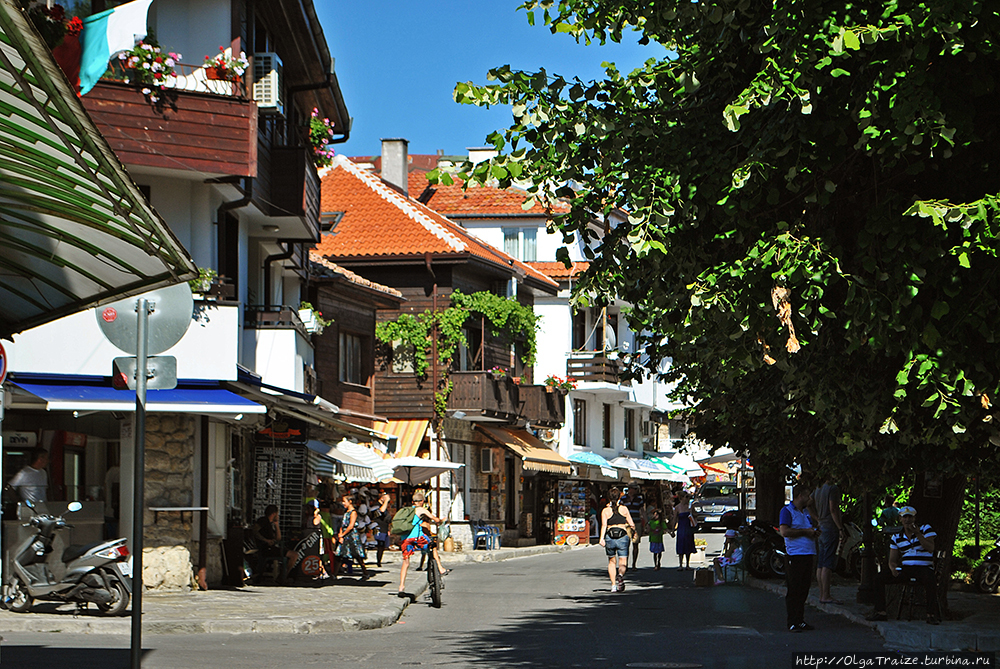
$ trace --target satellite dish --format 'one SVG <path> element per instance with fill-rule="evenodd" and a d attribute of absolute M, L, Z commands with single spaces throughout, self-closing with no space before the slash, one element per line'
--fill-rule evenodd
<path fill-rule="evenodd" d="M 617 348 L 617 339 L 614 327 L 609 322 L 605 327 L 605 350 L 612 350 Z"/>
<path fill-rule="evenodd" d="M 173 347 L 185 334 L 191 323 L 193 311 L 193 300 L 191 290 L 187 283 L 180 283 L 139 295 L 120 300 L 96 309 L 96 318 L 101 329 L 108 340 L 119 349 L 130 355 L 137 355 L 137 339 L 138 307 L 140 299 L 147 299 L 150 309 L 148 320 L 148 355 L 156 355 Z"/>

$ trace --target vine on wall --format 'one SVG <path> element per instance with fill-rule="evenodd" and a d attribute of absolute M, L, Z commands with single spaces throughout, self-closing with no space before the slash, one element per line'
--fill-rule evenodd
<path fill-rule="evenodd" d="M 467 295 L 457 290 L 451 294 L 451 307 L 436 312 L 427 310 L 417 315 L 401 314 L 396 320 L 377 323 L 376 336 L 381 342 L 391 345 L 400 342 L 413 348 L 414 374 L 425 379 L 429 370 L 432 345 L 432 333 L 437 329 L 437 351 L 439 363 L 444 370 L 435 393 L 435 410 L 438 415 L 443 415 L 447 405 L 447 398 L 454 384 L 446 376 L 458 346 L 468 344 L 463 328 L 471 314 L 480 314 L 490 322 L 492 335 L 504 338 L 510 345 L 521 336 L 525 341 L 525 352 L 521 359 L 527 366 L 535 363 L 538 317 L 529 306 L 523 305 L 515 299 L 503 297 L 487 292 L 478 292 Z"/>

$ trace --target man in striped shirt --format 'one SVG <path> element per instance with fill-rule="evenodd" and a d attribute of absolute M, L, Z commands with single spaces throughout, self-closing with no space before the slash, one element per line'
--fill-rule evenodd
<path fill-rule="evenodd" d="M 875 588 L 875 610 L 867 619 L 872 620 L 886 620 L 885 584 L 899 584 L 911 579 L 924 587 L 927 601 L 927 624 L 940 624 L 940 610 L 937 595 L 933 560 L 936 534 L 929 524 L 918 525 L 915 518 L 916 510 L 911 506 L 904 506 L 899 508 L 902 531 L 891 538 L 889 561 L 889 571 L 881 573 Z"/>

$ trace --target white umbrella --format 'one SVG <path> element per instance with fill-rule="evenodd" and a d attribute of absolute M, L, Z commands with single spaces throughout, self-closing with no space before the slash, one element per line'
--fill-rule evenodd
<path fill-rule="evenodd" d="M 610 464 L 614 467 L 627 470 L 632 478 L 636 479 L 653 480 L 673 480 L 676 476 L 675 474 L 662 465 L 649 460 L 640 459 L 623 456 L 619 456 L 611 460 Z"/>
<path fill-rule="evenodd" d="M 465 464 L 442 461 L 435 461 L 413 456 L 384 460 L 384 462 L 393 469 L 393 476 L 403 483 L 411 485 L 418 485 L 446 472 L 460 468 Z"/>

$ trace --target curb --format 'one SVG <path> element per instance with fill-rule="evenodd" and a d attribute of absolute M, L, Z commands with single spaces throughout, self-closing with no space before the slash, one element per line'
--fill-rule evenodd
<path fill-rule="evenodd" d="M 412 590 L 413 598 L 389 598 L 385 595 L 395 594 L 395 585 L 385 588 L 382 595 L 389 601 L 370 613 L 314 618 L 265 618 L 180 620 L 151 618 L 148 610 L 144 612 L 143 635 L 186 634 L 322 634 L 376 629 L 390 626 L 398 620 L 407 606 L 413 603 L 427 591 L 427 583 L 422 578 Z M 7 632 L 126 635 L 131 634 L 131 622 L 128 617 L 104 618 L 97 615 L 49 614 L 19 614 L 3 611 L 0 615 L 0 633 Z M 589 548 L 591 546 L 565 546 L 543 545 L 469 553 L 442 553 L 442 561 L 447 564 L 497 562 L 518 558 Z M 144 600 L 152 595 L 146 593 Z"/>

